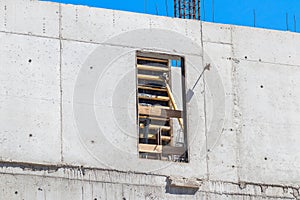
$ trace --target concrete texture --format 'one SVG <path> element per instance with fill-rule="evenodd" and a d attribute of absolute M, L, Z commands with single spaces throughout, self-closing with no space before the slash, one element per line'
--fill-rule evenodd
<path fill-rule="evenodd" d="M 21 34 L 34 35 L 46 37 L 59 37 L 59 6 L 60 5 L 46 2 L 41 3 L 36 0 L 15 0 L 11 1 L 1 0 L 0 3 L 1 10 L 0 15 L 0 29 L 1 31 L 21 33 Z"/>
<path fill-rule="evenodd" d="M 80 6 L 25 0 L 1 0 L 0 5 L 0 181 L 0 199 L 81 199 L 242 199 L 299 199 L 300 171 L 299 137 L 300 123 L 300 83 L 299 34 L 177 19 Z M 136 101 L 135 50 L 173 54 L 186 57 L 186 90 L 192 88 L 207 62 L 212 66 L 204 75 L 194 89 L 194 95 L 187 105 L 187 125 L 190 163 L 178 163 L 139 159 L 137 148 Z M 195 183 L 199 188 L 172 187 L 169 180 L 179 183 Z"/>
<path fill-rule="evenodd" d="M 60 80 L 59 65 L 59 40 L 5 33 L 1 32 L 0 37 L 1 44 L 0 51 L 0 92 L 1 96 L 0 101 L 0 123 L 1 129 L 0 133 L 1 141 L 1 160 L 15 160 L 23 162 L 60 163 L 60 140 L 58 140 L 60 133 L 60 99 L 59 84 Z"/>

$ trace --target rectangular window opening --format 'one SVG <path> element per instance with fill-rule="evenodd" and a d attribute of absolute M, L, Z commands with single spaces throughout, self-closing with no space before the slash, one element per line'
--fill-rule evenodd
<path fill-rule="evenodd" d="M 171 161 L 178 162 L 188 162 L 186 119 L 185 78 L 185 66 L 184 57 L 173 55 L 143 52 L 137 51 L 136 58 L 137 94 L 137 121 L 139 137 L 138 148 L 140 158 Z"/>

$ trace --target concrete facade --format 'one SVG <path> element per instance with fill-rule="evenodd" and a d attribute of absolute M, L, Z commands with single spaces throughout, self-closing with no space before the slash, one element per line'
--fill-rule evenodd
<path fill-rule="evenodd" d="M 294 33 L 201 22 L 80 6 L 25 0 L 0 0 L 0 7 L 0 191 L 0 199 L 48 199 L 96 200 L 103 199 L 264 199 L 270 200 L 299 199 L 300 169 L 299 133 L 300 129 L 300 35 Z M 187 125 L 190 163 L 180 163 L 139 159 L 137 147 L 136 103 L 135 54 L 138 50 L 184 56 L 186 60 L 186 72 L 187 90 L 193 87 L 205 64 L 210 63 L 212 67 L 204 76 L 194 90 L 194 95 L 187 105 Z M 198 188 L 184 188 L 181 184 L 191 182 Z M 170 186 L 169 181 L 180 182 L 174 187 Z"/>

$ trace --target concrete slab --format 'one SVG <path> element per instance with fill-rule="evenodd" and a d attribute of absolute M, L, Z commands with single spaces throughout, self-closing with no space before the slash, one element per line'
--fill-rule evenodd
<path fill-rule="evenodd" d="M 1 174 L 0 179 L 4 181 L 0 183 L 8 187 L 0 191 L 1 197 L 7 199 L 36 199 L 38 200 L 55 199 L 59 200 L 68 199 L 80 200 L 85 199 L 91 199 L 95 200 L 102 199 L 131 199 L 135 200 L 144 199 L 148 200 L 153 199 L 160 199 L 164 200 L 171 199 L 176 199 L 180 200 L 187 199 L 196 199 L 202 200 L 206 199 L 206 194 L 202 192 L 199 192 L 193 195 L 187 194 L 179 194 L 181 190 L 177 190 L 177 193 L 165 193 L 165 186 L 158 186 L 150 184 L 126 184 L 118 183 L 116 179 L 118 177 L 111 177 L 111 181 L 116 181 L 116 183 L 99 181 L 86 181 L 70 180 L 66 178 L 44 177 L 40 177 L 20 175 L 15 176 L 7 174 Z M 131 179 L 137 180 L 135 176 Z"/>
<path fill-rule="evenodd" d="M 202 27 L 203 41 L 207 42 L 220 43 L 230 44 L 232 43 L 232 39 L 231 34 L 232 27 L 231 25 L 223 24 L 219 24 L 207 22 L 202 22 Z"/>
<path fill-rule="evenodd" d="M 113 103 L 117 107 L 117 106 L 125 108 L 127 105 L 118 102 L 112 103 L 114 98 L 118 100 L 120 97 L 114 97 L 114 93 L 119 94 L 115 90 L 116 87 L 120 87 L 121 92 L 129 92 L 125 89 L 129 89 L 131 93 L 133 92 L 135 87 L 122 87 L 116 80 L 113 74 L 118 68 L 120 63 L 110 64 L 111 60 L 116 59 L 114 56 L 118 57 L 122 52 L 122 48 L 118 52 L 118 48 L 106 46 L 90 44 L 78 42 L 63 41 L 62 70 L 63 100 L 63 113 L 64 121 L 63 125 L 64 155 L 64 161 L 69 164 L 78 162 L 78 160 L 88 166 L 102 166 L 90 153 L 84 142 L 85 142 L 89 145 L 101 147 L 100 143 L 99 134 L 93 130 L 91 137 L 86 141 L 82 141 L 79 134 L 82 127 L 78 121 L 78 113 L 82 108 L 81 106 L 86 105 L 88 109 L 94 110 L 96 105 L 97 109 L 109 109 L 111 114 Z M 119 71 L 117 77 L 123 77 L 122 71 Z M 101 50 L 105 51 L 110 50 L 110 54 L 106 55 Z M 95 120 L 97 120 L 95 114 L 92 113 L 91 117 Z M 99 117 L 107 116 L 100 111 Z M 85 86 L 91 89 L 91 94 L 87 92 L 89 90 L 84 88 Z M 95 75 L 93 81 L 92 83 L 90 75 Z M 81 90 L 83 92 L 76 92 L 77 96 L 74 96 L 74 92 Z M 133 77 L 132 82 L 135 83 L 135 77 Z M 88 94 L 91 98 L 85 98 Z M 103 118 L 105 119 L 116 119 L 112 116 L 114 118 Z M 86 130 L 84 130 L 85 135 L 88 134 Z M 106 125 L 113 123 L 109 121 Z M 134 69 L 135 65 L 130 66 Z M 95 144 L 90 143 L 92 140 Z M 127 70 L 124 66 L 123 70 Z M 132 102 L 131 105 L 136 106 Z M 133 116 L 136 112 L 132 112 Z M 99 130 L 99 127 L 94 130 Z M 134 148 L 137 146 L 134 143 Z"/>
<path fill-rule="evenodd" d="M 150 28 L 153 29 L 162 29 L 176 32 L 177 33 L 183 35 L 188 38 L 192 40 L 194 43 L 201 44 L 201 24 L 198 20 L 183 19 L 167 17 L 158 16 L 152 15 L 148 15 L 151 23 L 150 24 Z"/>
<path fill-rule="evenodd" d="M 227 44 L 204 42 L 203 46 L 204 56 L 204 63 L 211 64 L 211 68 L 209 71 L 205 71 L 205 78 L 206 88 L 205 92 L 206 98 L 206 108 L 207 130 L 207 144 L 209 161 L 208 159 L 209 178 L 212 180 L 238 181 L 237 173 L 236 148 L 237 150 L 236 141 L 236 135 L 233 123 L 233 97 L 232 68 L 232 46 Z"/>
<path fill-rule="evenodd" d="M 0 43 L 1 41 L 0 54 L 0 94 L 48 100 L 59 102 L 60 100 L 60 83 L 59 67 L 60 63 L 59 58 L 59 50 L 60 52 L 59 40 L 53 39 L 26 36 L 22 35 L 5 33 L 0 33 Z"/>
<path fill-rule="evenodd" d="M 136 13 L 132 13 L 95 8 L 91 8 L 82 6 L 72 6 L 62 5 L 62 36 L 67 39 L 78 40 L 87 42 L 106 43 L 121 46 L 139 47 L 166 50 L 173 52 L 181 52 L 195 54 L 199 54 L 201 50 L 193 48 L 186 43 L 181 39 L 184 37 L 195 43 L 200 44 L 201 38 L 200 29 L 201 31 L 200 23 L 196 21 L 183 20 L 164 17 L 163 18 L 149 15 L 144 15 Z M 179 38 L 175 36 L 180 34 L 181 38 Z M 121 38 L 122 34 L 126 36 Z M 144 45 L 140 45 L 142 41 Z M 184 29 L 181 27 L 187 27 Z"/>
<path fill-rule="evenodd" d="M 60 138 L 60 124 L 59 103 L 49 100 L 34 99 L 27 97 L 22 97 L 8 96 L 0 95 L 0 109 L 1 113 L 0 118 L 0 122 L 1 128 L 0 133 L 1 141 L 0 139 L 1 149 L 1 160 L 38 163 L 60 163 L 60 147 L 61 143 Z"/>
<path fill-rule="evenodd" d="M 67 39 L 80 40 L 80 41 L 101 43 L 105 41 L 109 38 L 113 37 L 121 33 L 131 31 L 129 30 L 149 27 L 149 19 L 145 18 L 137 17 L 140 15 L 136 13 L 130 13 L 105 9 L 97 8 L 92 8 L 84 6 L 71 6 L 62 4 L 62 36 Z M 132 26 L 128 23 L 124 23 L 124 20 L 133 21 Z M 125 17 L 125 19 L 121 18 Z"/>
<path fill-rule="evenodd" d="M 240 107 L 242 115 L 242 128 L 240 136 L 240 145 L 239 143 L 240 154 L 241 170 L 239 175 L 242 180 L 247 181 L 264 182 L 282 184 L 299 184 L 299 160 L 300 156 L 297 150 L 299 145 L 298 134 L 300 126 L 300 105 L 298 100 L 300 97 L 299 67 L 295 67 L 284 65 L 242 61 L 237 65 L 239 77 L 239 91 Z"/>
<path fill-rule="evenodd" d="M 190 161 L 192 165 L 197 165 L 202 169 L 199 169 L 202 177 L 207 177 L 206 147 L 205 128 L 204 99 L 204 86 L 201 80 L 197 83 L 197 79 L 203 70 L 202 57 L 198 56 L 189 56 L 191 55 L 185 57 L 186 61 L 186 91 L 188 94 L 188 90 L 193 90 L 194 94 L 186 106 L 187 108 L 187 121 L 188 141 Z"/>
<path fill-rule="evenodd" d="M 138 171 L 142 172 L 153 171 L 160 174 L 182 174 L 184 169 L 186 176 L 193 176 L 205 174 L 205 163 L 199 156 L 199 149 L 204 145 L 191 145 L 191 164 L 188 164 L 184 167 L 180 164 L 158 161 L 144 160 L 138 158 L 137 149 L 137 133 L 136 118 L 135 95 L 135 53 L 134 49 L 104 45 L 95 46 L 86 44 L 81 48 L 82 43 L 65 41 L 63 45 L 64 46 L 62 75 L 63 87 L 63 124 L 64 130 L 63 134 L 64 142 L 64 159 L 65 163 L 89 166 L 110 168 L 129 171 Z M 194 126 L 192 123 L 203 124 L 203 97 L 199 96 L 194 101 L 200 108 L 194 112 L 188 113 L 191 118 L 191 126 L 190 135 L 194 142 L 198 144 L 204 144 L 204 132 L 199 124 Z M 192 77 L 191 82 L 197 78 L 193 74 L 195 70 L 190 63 L 197 63 L 203 59 L 199 56 L 185 56 L 188 61 L 187 69 L 187 77 Z M 77 54 L 87 59 L 77 59 Z M 77 68 L 81 65 L 81 69 Z M 86 75 L 86 79 L 82 78 Z M 74 68 L 71 66 L 78 66 Z"/>
<path fill-rule="evenodd" d="M 0 89 L 1 131 L 1 160 L 13 160 L 23 162 L 56 163 L 60 162 L 60 102 L 59 69 L 59 41 L 52 39 L 47 39 L 4 33 L 0 33 L 0 39 L 1 43 L 0 52 L 0 79 L 1 85 Z"/>
<path fill-rule="evenodd" d="M 15 1 L 7 0 L 1 0 L 0 5 L 1 8 L 0 13 L 0 31 L 20 33 L 24 34 L 35 35 L 50 37 L 59 37 L 59 4 L 53 4 L 55 3 L 37 1 L 21 0 L 13 0 Z"/>
<path fill-rule="evenodd" d="M 155 51 L 178 55 L 197 55 L 202 56 L 201 44 L 197 44 L 192 40 L 184 35 L 174 31 L 170 31 L 166 29 L 137 29 L 117 36 L 108 40 L 107 39 L 107 43 L 117 46 L 121 45 L 122 46 L 136 48 L 141 48 L 145 50 Z M 200 32 L 199 35 L 200 38 Z"/>
<path fill-rule="evenodd" d="M 35 199 L 39 200 L 54 199 L 62 200 L 66 198 L 69 199 L 103 199 L 162 199 L 197 199 L 201 200 L 212 199 L 256 199 L 263 200 L 261 199 L 274 200 L 293 199 L 297 196 L 289 186 L 285 188 L 281 187 L 271 186 L 267 187 L 247 184 L 244 189 L 239 188 L 237 184 L 222 182 L 203 182 L 203 185 L 211 185 L 210 189 L 205 189 L 201 186 L 199 190 L 193 193 L 185 188 L 175 188 L 167 191 L 165 185 L 165 179 L 161 178 L 158 185 L 151 182 L 145 182 L 149 176 L 143 175 L 138 175 L 131 173 L 127 173 L 127 178 L 132 181 L 128 183 L 118 182 L 118 178 L 125 174 L 119 173 L 111 174 L 99 173 L 97 181 L 85 179 L 81 180 L 77 179 L 83 176 L 79 174 L 76 181 L 71 174 L 75 175 L 78 172 L 74 171 L 73 172 L 64 169 L 66 176 L 69 172 L 70 177 L 61 178 L 42 175 L 38 176 L 34 175 L 10 174 L 0 174 L 1 186 L 6 186 L 0 192 L 1 197 L 8 199 Z M 255 187 L 255 190 L 246 193 L 248 187 Z M 101 180 L 102 177 L 108 180 Z"/>
<path fill-rule="evenodd" d="M 73 103 L 73 95 L 76 81 L 80 70 L 86 61 L 89 56 L 94 52 L 98 45 L 89 43 L 78 42 L 74 41 L 62 40 L 62 58 L 61 62 L 62 62 L 61 76 L 63 91 L 63 99 L 64 103 Z"/>
<path fill-rule="evenodd" d="M 233 44 L 234 48 L 235 56 L 238 59 L 266 62 L 267 63 L 275 63 L 293 65 L 300 65 L 300 54 L 299 56 L 300 48 L 300 39 L 299 34 L 295 33 L 280 31 L 261 29 L 254 28 L 233 26 L 232 31 Z"/>
<path fill-rule="evenodd" d="M 113 199 L 117 198 L 138 199 L 284 199 L 299 198 L 299 139 L 300 121 L 299 40 L 299 34 L 250 28 L 193 21 L 70 5 L 62 5 L 62 41 L 57 40 L 59 33 L 59 4 L 25 0 L 11 1 L 5 0 L 0 3 L 0 39 L 0 158 L 1 162 L 0 173 L 1 184 L 0 196 L 6 199 Z M 187 104 L 189 163 L 177 163 L 138 159 L 135 90 L 135 50 L 174 54 L 182 56 L 186 59 L 186 90 L 193 89 L 194 95 Z M 166 176 L 195 178 L 202 183 L 198 192 L 188 195 L 178 188 L 171 191 L 166 190 Z M 193 88 L 206 63 L 210 63 L 213 67 L 197 85 Z M 52 170 L 34 168 L 34 163 L 52 164 Z M 55 170 L 62 156 L 64 165 Z M 25 169 L 22 162 L 32 163 Z M 202 50 L 201 38 L 205 43 Z"/>

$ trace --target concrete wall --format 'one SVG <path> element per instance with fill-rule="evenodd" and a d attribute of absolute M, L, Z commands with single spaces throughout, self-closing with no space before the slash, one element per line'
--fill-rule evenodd
<path fill-rule="evenodd" d="M 300 35 L 293 33 L 207 23 L 102 9 L 27 0 L 1 0 L 0 5 L 0 105 L 0 199 L 185 199 L 299 199 L 300 161 L 299 145 L 300 117 L 300 58 Z M 194 90 L 195 95 L 187 105 L 190 162 L 186 164 L 139 159 L 137 149 L 137 135 L 135 99 L 135 50 L 168 53 L 186 57 L 187 90 L 192 87 L 206 64 L 210 63 L 212 67 L 204 76 Z M 200 188 L 169 187 L 169 180 L 181 182 L 191 182 Z"/>

